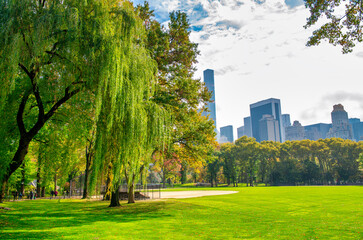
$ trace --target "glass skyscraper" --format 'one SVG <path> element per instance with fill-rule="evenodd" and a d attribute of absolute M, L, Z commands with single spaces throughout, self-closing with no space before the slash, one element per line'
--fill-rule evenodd
<path fill-rule="evenodd" d="M 207 105 L 208 110 L 209 108 L 209 112 L 203 112 L 203 116 L 207 116 L 210 115 L 210 118 L 214 120 L 215 130 L 217 125 L 216 118 L 216 112 L 215 97 L 215 93 L 214 74 L 214 70 L 208 69 L 203 72 L 204 82 L 207 88 L 211 94 L 211 103 L 210 101 Z"/>
<path fill-rule="evenodd" d="M 223 143 L 225 142 L 229 142 L 233 143 L 234 139 L 233 134 L 233 126 L 231 125 L 227 125 L 229 126 L 221 127 L 220 129 L 220 133 L 221 137 L 220 141 Z"/>
<path fill-rule="evenodd" d="M 263 132 L 263 133 L 259 131 L 264 129 L 260 129 L 260 121 L 263 117 L 265 115 L 270 115 L 276 120 L 278 124 L 277 125 L 278 129 L 277 130 L 279 134 L 278 135 L 277 140 L 281 142 L 283 138 L 281 128 L 282 130 L 281 109 L 281 104 L 279 99 L 269 98 L 271 99 L 264 100 L 250 105 L 250 111 L 252 130 L 252 136 L 259 142 L 263 141 L 263 138 L 260 136 L 264 136 L 268 133 Z"/>

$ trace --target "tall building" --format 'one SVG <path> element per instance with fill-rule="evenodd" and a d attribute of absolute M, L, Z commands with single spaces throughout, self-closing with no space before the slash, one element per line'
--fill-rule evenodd
<path fill-rule="evenodd" d="M 233 135 L 233 126 L 231 125 L 227 125 L 229 126 L 221 127 L 220 130 L 220 142 L 222 143 L 229 142 L 233 143 L 234 140 Z"/>
<path fill-rule="evenodd" d="M 292 141 L 301 140 L 305 139 L 305 133 L 304 128 L 299 121 L 294 121 L 293 125 L 291 126 L 287 126 L 285 129 L 285 138 L 286 142 L 287 140 Z"/>
<path fill-rule="evenodd" d="M 327 138 L 327 134 L 332 126 L 332 124 L 321 123 L 317 123 L 319 124 L 316 124 L 304 126 L 305 132 L 305 136 L 307 139 L 314 140 L 323 139 Z"/>
<path fill-rule="evenodd" d="M 245 117 L 244 120 L 244 135 L 246 135 L 248 137 L 252 137 L 252 130 L 251 117 Z"/>
<path fill-rule="evenodd" d="M 351 118 L 350 120 L 349 118 L 349 122 L 352 126 L 353 132 L 353 140 L 358 141 L 362 141 L 363 139 L 363 122 L 359 121 L 361 120 L 357 118 Z"/>
<path fill-rule="evenodd" d="M 340 138 L 345 139 L 353 139 L 353 135 L 352 126 L 349 122 L 347 113 L 344 109 L 343 105 L 339 104 L 333 106 L 333 110 L 331 114 L 332 122 L 332 127 L 329 131 L 327 137 L 331 138 L 332 137 Z"/>
<path fill-rule="evenodd" d="M 277 140 L 277 141 L 281 142 L 282 140 L 282 135 L 281 128 L 282 130 L 281 111 L 281 104 L 279 99 L 269 98 L 271 99 L 264 100 L 250 105 L 251 122 L 252 126 L 252 136 L 257 140 L 255 141 L 261 142 L 261 134 L 265 137 L 267 133 L 261 133 L 260 131 L 260 121 L 263 117 L 265 115 L 269 115 L 273 117 L 278 123 L 278 130 L 279 136 Z"/>
<path fill-rule="evenodd" d="M 266 114 L 261 117 L 263 118 L 259 120 L 259 134 L 260 132 L 259 138 L 260 136 L 259 141 L 281 141 L 280 131 L 279 122 L 271 115 Z"/>
<path fill-rule="evenodd" d="M 291 124 L 290 115 L 288 114 L 282 114 L 281 117 L 282 121 L 282 125 L 284 128 L 290 126 L 291 126 Z"/>
<path fill-rule="evenodd" d="M 290 127 L 291 126 L 290 115 L 288 114 L 283 114 L 281 115 L 282 125 L 282 134 L 283 138 L 282 141 L 284 142 L 286 139 L 287 141 L 286 136 L 286 127 Z"/>
<path fill-rule="evenodd" d="M 244 126 L 240 126 L 242 127 L 237 128 L 237 139 L 238 139 L 243 136 L 245 135 Z"/>
<path fill-rule="evenodd" d="M 216 118 L 216 113 L 215 94 L 214 73 L 214 70 L 208 69 L 203 72 L 204 82 L 209 92 L 211 92 L 211 103 L 210 101 L 207 105 L 209 112 L 203 112 L 202 116 L 208 116 L 208 114 L 213 121 L 214 121 L 215 128 L 215 130 L 217 125 Z"/>

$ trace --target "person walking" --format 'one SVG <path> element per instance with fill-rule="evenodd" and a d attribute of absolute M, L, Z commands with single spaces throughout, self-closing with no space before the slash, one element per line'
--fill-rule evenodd
<path fill-rule="evenodd" d="M 13 201 L 17 200 L 17 191 L 13 191 L 12 195 L 13 193 Z"/>

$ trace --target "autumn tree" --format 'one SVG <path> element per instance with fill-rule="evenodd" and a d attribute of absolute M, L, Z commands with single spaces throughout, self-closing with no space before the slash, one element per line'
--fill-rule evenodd
<path fill-rule="evenodd" d="M 138 15 L 143 19 L 147 32 L 147 46 L 151 53 L 153 59 L 156 61 L 158 70 L 156 74 L 157 80 L 156 90 L 153 101 L 171 112 L 172 120 L 170 127 L 170 141 L 163 156 L 176 156 L 181 162 L 181 168 L 182 172 L 186 172 L 189 167 L 194 168 L 193 164 L 198 164 L 207 162 L 212 155 L 216 145 L 213 121 L 200 115 L 203 110 L 199 108 L 210 100 L 210 95 L 202 82 L 194 78 L 195 66 L 199 52 L 196 43 L 191 42 L 190 37 L 190 25 L 186 14 L 180 11 L 169 13 L 170 20 L 168 24 L 168 28 L 163 27 L 160 23 L 155 20 L 153 12 L 149 7 L 149 5 L 146 1 L 143 5 L 137 6 L 136 10 Z"/>

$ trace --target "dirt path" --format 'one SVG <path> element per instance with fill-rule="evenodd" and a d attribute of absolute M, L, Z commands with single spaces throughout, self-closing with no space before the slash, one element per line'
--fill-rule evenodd
<path fill-rule="evenodd" d="M 238 193 L 238 191 L 178 191 L 168 192 L 162 191 L 161 194 L 161 198 L 189 198 L 206 196 L 221 195 L 231 194 Z"/>

